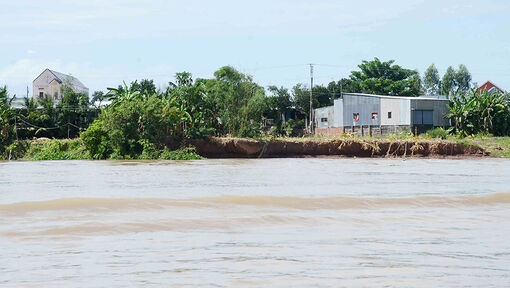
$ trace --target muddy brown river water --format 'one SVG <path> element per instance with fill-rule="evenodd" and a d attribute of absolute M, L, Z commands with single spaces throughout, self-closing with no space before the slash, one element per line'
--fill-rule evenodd
<path fill-rule="evenodd" d="M 214 160 L 176 162 L 72 161 L 21 162 L 0 162 L 0 287 L 384 287 L 510 287 L 510 160 L 484 159 L 455 160 L 437 159 L 306 159 Z"/>

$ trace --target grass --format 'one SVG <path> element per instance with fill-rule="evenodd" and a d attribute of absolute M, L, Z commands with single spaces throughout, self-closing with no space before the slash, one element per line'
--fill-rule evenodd
<path fill-rule="evenodd" d="M 506 158 L 510 158 L 510 137 L 474 137 L 472 138 L 465 138 L 466 142 L 475 144 L 483 148 L 487 152 L 489 152 L 491 157 Z"/>

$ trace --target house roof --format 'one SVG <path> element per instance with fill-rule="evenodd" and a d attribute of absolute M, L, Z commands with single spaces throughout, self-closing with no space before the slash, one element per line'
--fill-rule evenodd
<path fill-rule="evenodd" d="M 397 99 L 418 100 L 427 100 L 444 101 L 448 101 L 448 99 L 444 96 L 440 95 L 436 96 L 421 96 L 417 97 L 407 96 L 398 96 L 378 95 L 373 94 L 353 93 L 344 93 L 344 95 L 362 96 L 369 97 L 374 97 L 392 99 Z"/>
<path fill-rule="evenodd" d="M 487 91 L 491 92 L 495 89 L 502 93 L 505 93 L 505 91 L 497 86 L 493 83 L 491 81 L 487 81 L 479 87 L 478 88 L 479 91 L 487 90 Z"/>
<path fill-rule="evenodd" d="M 68 82 L 75 87 L 79 87 L 84 89 L 88 89 L 83 83 L 73 76 L 62 73 L 48 69 L 46 70 L 48 70 L 53 74 L 60 83 L 64 82 Z"/>

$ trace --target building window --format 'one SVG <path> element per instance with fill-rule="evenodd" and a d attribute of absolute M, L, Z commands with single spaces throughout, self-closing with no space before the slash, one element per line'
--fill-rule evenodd
<path fill-rule="evenodd" d="M 321 122 L 324 122 L 322 123 L 327 122 L 328 122 L 328 118 L 321 118 Z"/>
<path fill-rule="evenodd" d="M 392 117 L 392 112 L 388 112 L 388 119 L 391 119 Z"/>
<path fill-rule="evenodd" d="M 378 113 L 377 112 L 373 112 L 372 114 L 372 118 L 373 120 L 377 120 L 378 118 Z"/>
<path fill-rule="evenodd" d="M 44 92 L 39 92 L 39 97 L 43 97 L 44 96 Z"/>

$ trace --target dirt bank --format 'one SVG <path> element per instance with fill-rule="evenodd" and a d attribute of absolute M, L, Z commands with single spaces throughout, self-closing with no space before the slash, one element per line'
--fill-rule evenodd
<path fill-rule="evenodd" d="M 364 138 L 340 139 L 279 139 L 263 141 L 259 140 L 236 138 L 222 138 L 212 137 L 204 140 L 194 140 L 191 144 L 195 146 L 200 155 L 210 158 L 257 158 L 286 157 L 323 156 L 372 157 L 415 157 L 476 156 L 482 156 L 486 155 L 482 148 L 472 145 L 442 140 L 430 140 L 416 139 L 397 140 Z"/>

